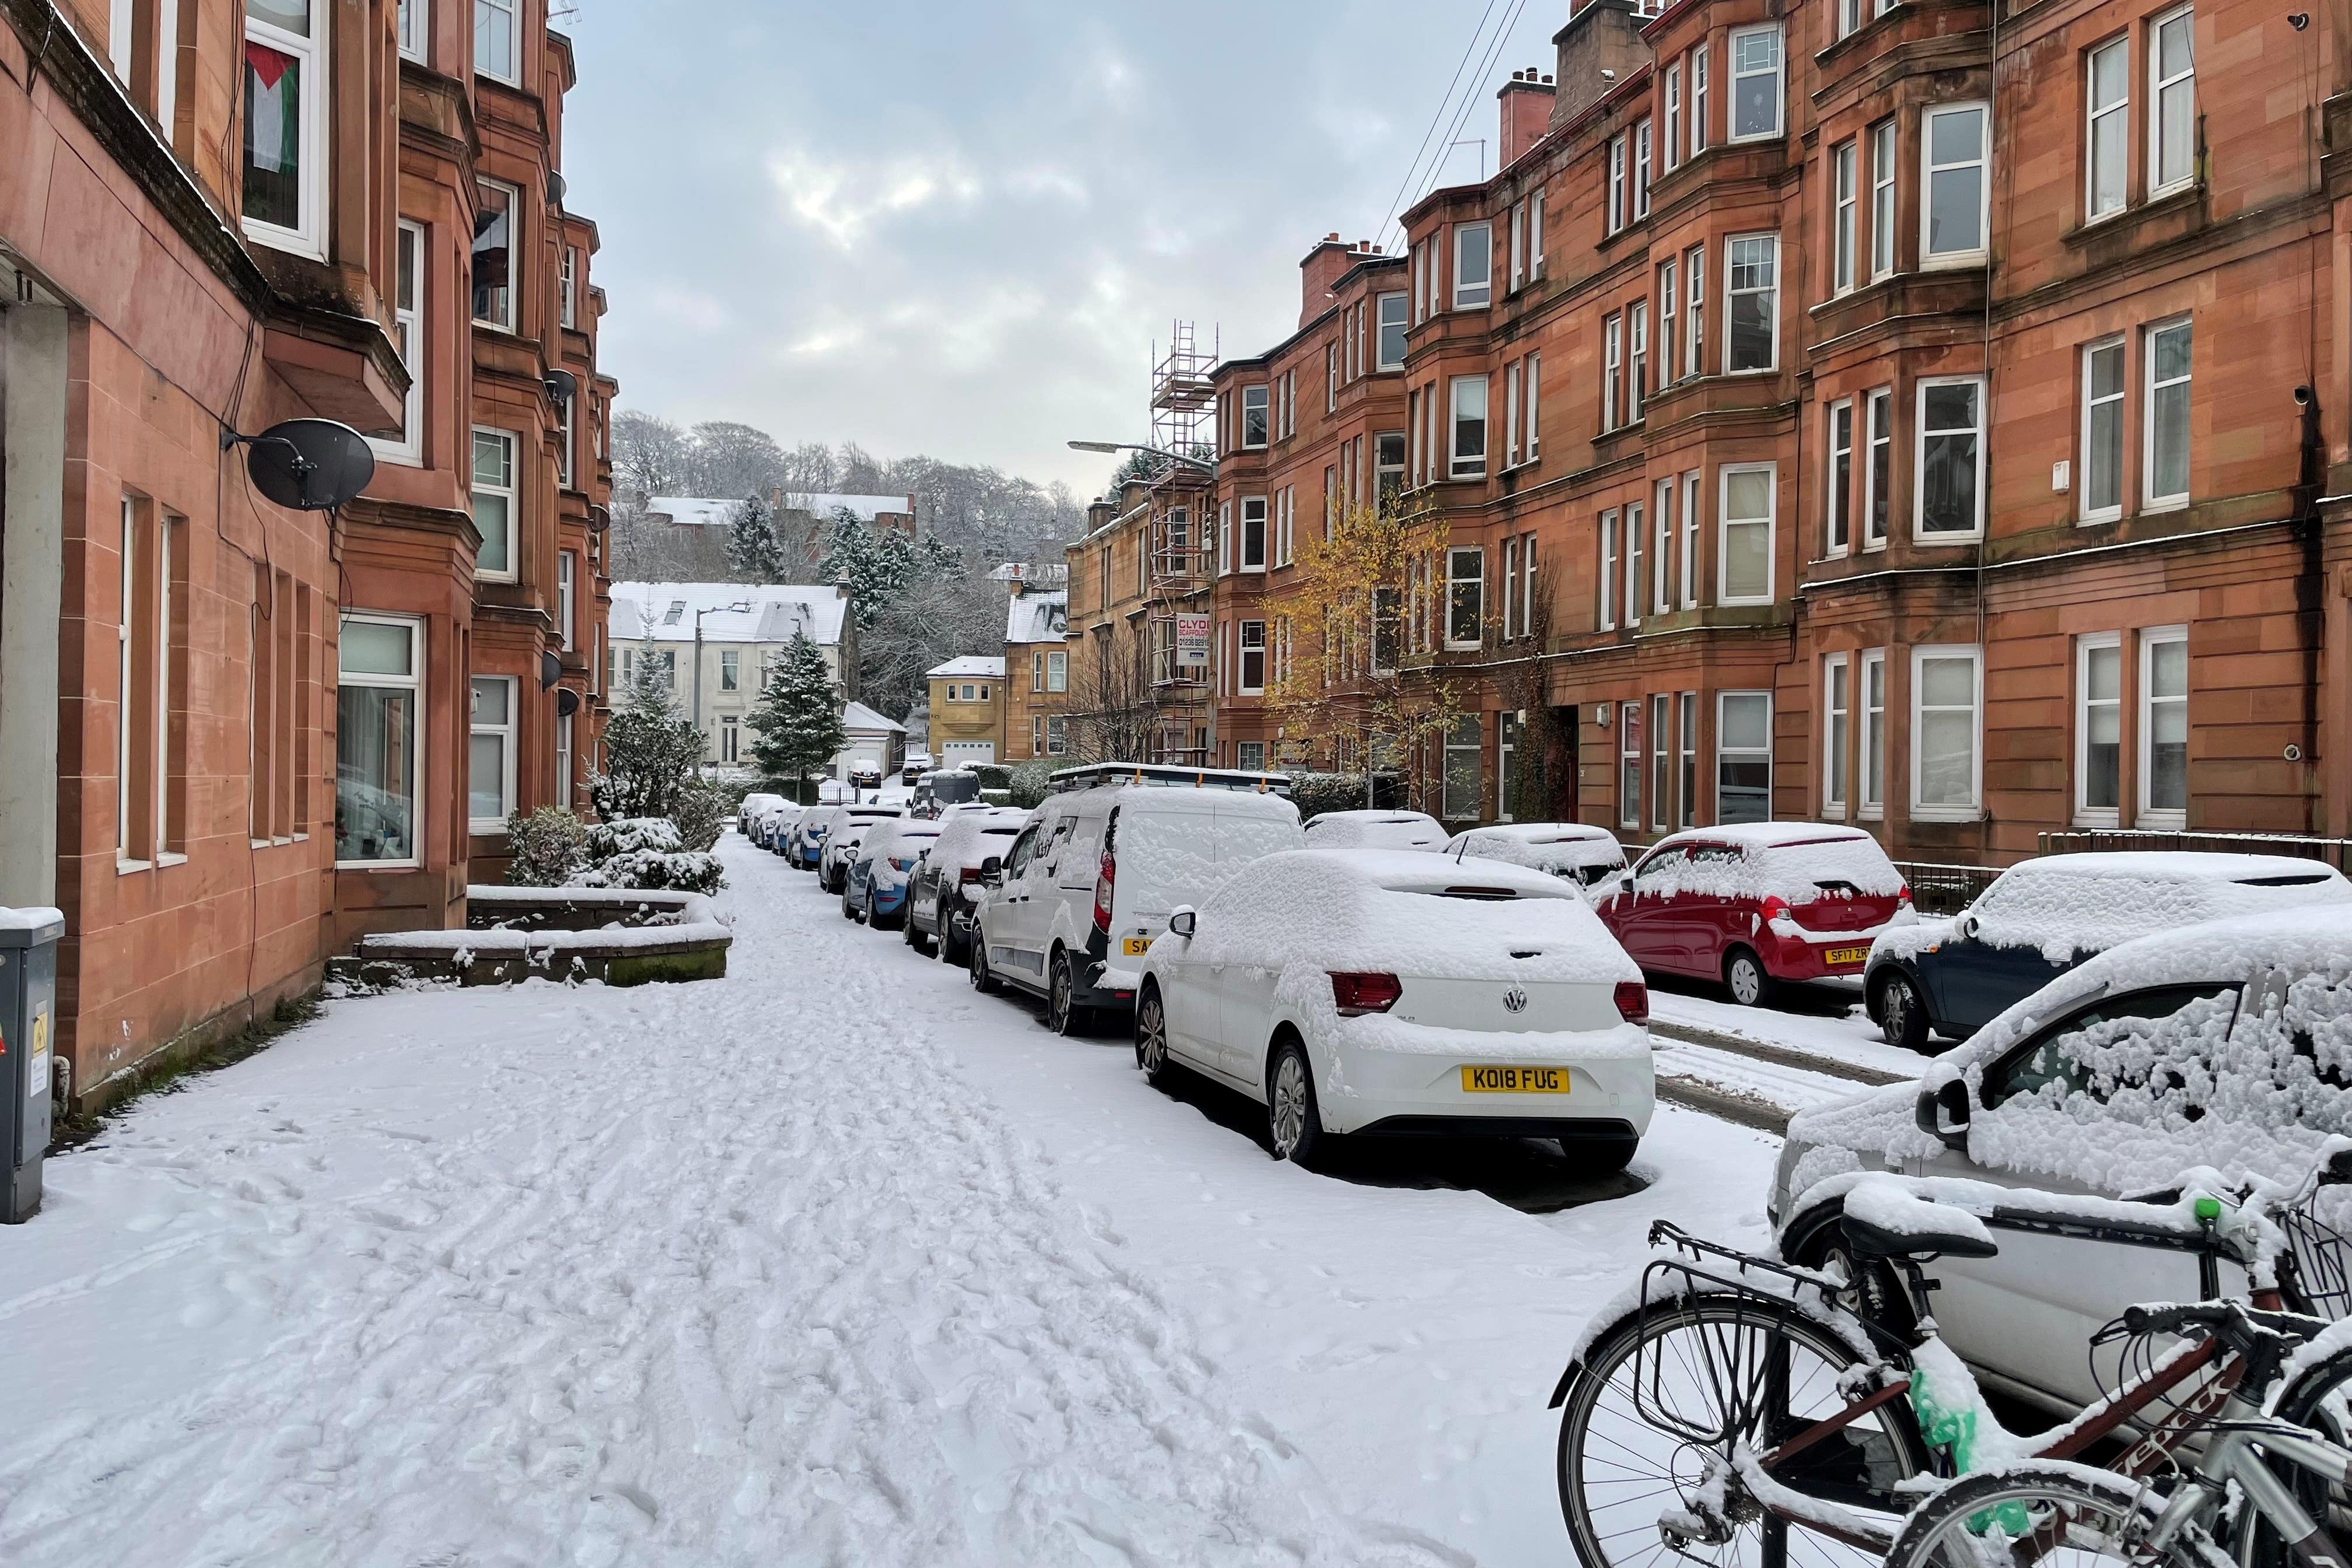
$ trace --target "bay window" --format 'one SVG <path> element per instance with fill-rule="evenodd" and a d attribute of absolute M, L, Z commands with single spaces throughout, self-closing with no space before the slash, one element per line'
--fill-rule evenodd
<path fill-rule="evenodd" d="M 1679 759 L 1679 777 L 1676 821 L 1679 826 L 1686 828 L 1696 826 L 1698 693 L 1680 692 L 1676 698 L 1677 721 L 1676 742 Z"/>
<path fill-rule="evenodd" d="M 1859 695 L 1862 724 L 1858 815 L 1864 819 L 1875 819 L 1884 814 L 1886 738 L 1886 657 L 1884 648 L 1862 653 L 1859 668 Z"/>
<path fill-rule="evenodd" d="M 517 249 L 515 227 L 520 214 L 520 195 L 515 187 L 488 178 L 478 180 L 478 203 L 470 257 L 473 319 L 477 324 L 505 331 L 515 331 L 517 320 L 515 279 L 511 260 Z"/>
<path fill-rule="evenodd" d="M 1524 416 L 1526 458 L 1528 462 L 1536 462 L 1540 453 L 1538 411 L 1540 372 L 1540 354 L 1532 353 L 1527 356 L 1525 375 L 1526 392 Z"/>
<path fill-rule="evenodd" d="M 1383 373 L 1402 370 L 1407 349 L 1406 296 L 1402 291 L 1380 294 L 1377 299 L 1377 356 L 1374 368 Z"/>
<path fill-rule="evenodd" d="M 1928 378 L 1918 384 L 1915 536 L 1923 542 L 1948 542 L 1979 537 L 1983 526 L 1984 499 L 1983 381 L 1979 377 Z"/>
<path fill-rule="evenodd" d="M 425 231 L 422 226 L 402 218 L 396 226 L 394 279 L 391 297 L 394 345 L 411 379 L 404 402 L 401 433 L 395 437 L 369 439 L 379 458 L 410 467 L 422 461 L 423 406 L 425 380 L 425 341 L 422 323 L 425 277 Z"/>
<path fill-rule="evenodd" d="M 1486 468 L 1488 386 L 1486 375 L 1453 377 L 1450 387 L 1453 437 L 1450 475 L 1455 479 L 1483 479 Z"/>
<path fill-rule="evenodd" d="M 1682 118 L 1682 66 L 1678 60 L 1665 66 L 1664 76 L 1662 131 L 1662 158 L 1664 169 L 1670 172 L 1678 166 L 1682 159 L 1681 138 Z"/>
<path fill-rule="evenodd" d="M 472 432 L 472 516 L 482 541 L 477 558 L 477 576 L 491 580 L 512 581 L 518 577 L 515 529 L 517 499 L 516 437 L 508 432 L 477 426 Z"/>
<path fill-rule="evenodd" d="M 1244 573 L 1261 573 L 1266 569 L 1268 504 L 1265 497 L 1244 498 L 1241 503 L 1240 552 L 1238 569 Z"/>
<path fill-rule="evenodd" d="M 1641 826 L 1641 790 L 1643 765 L 1643 704 L 1639 700 L 1622 703 L 1619 717 L 1620 748 L 1619 826 L 1638 832 Z"/>
<path fill-rule="evenodd" d="M 1980 263 L 1986 254 L 1989 192 L 1989 109 L 1981 103 L 1936 107 L 1927 110 L 1923 118 L 1922 150 L 1925 198 L 1922 203 L 1922 265 Z"/>
<path fill-rule="evenodd" d="M 1832 292 L 1842 294 L 1855 287 L 1858 156 L 1857 145 L 1850 141 L 1837 146 L 1832 152 L 1833 195 Z"/>
<path fill-rule="evenodd" d="M 474 833 L 501 831 L 515 807 L 516 729 L 516 681 L 513 678 L 475 676 L 470 682 L 471 705 L 468 766 L 468 826 Z"/>
<path fill-rule="evenodd" d="M 399 0 L 397 13 L 398 50 L 402 57 L 424 64 L 429 64 L 430 0 Z M 165 8 L 168 12 L 175 8 L 167 1 Z"/>
<path fill-rule="evenodd" d="M 576 568 L 577 557 L 573 552 L 559 552 L 557 565 L 557 618 L 562 649 L 572 652 L 575 645 Z"/>
<path fill-rule="evenodd" d="M 1457 225 L 1454 231 L 1454 308 L 1459 310 L 1486 307 L 1491 300 L 1492 287 L 1491 227 L 1486 223 Z"/>
<path fill-rule="evenodd" d="M 1853 472 L 1853 406 L 1850 398 L 1832 403 L 1828 409 L 1825 538 L 1825 554 L 1833 557 L 1846 554 L 1850 544 Z"/>
<path fill-rule="evenodd" d="M 1627 627 L 1638 626 L 1641 623 L 1645 557 L 1645 524 L 1643 507 L 1639 502 L 1624 507 L 1622 528 L 1625 575 L 1623 597 L 1623 615 Z"/>
<path fill-rule="evenodd" d="M 1720 501 L 1718 540 L 1718 605 L 1767 604 L 1772 597 L 1776 468 L 1774 464 L 1727 465 L 1720 472 Z"/>
<path fill-rule="evenodd" d="M 1653 123 L 1645 119 L 1635 126 L 1633 136 L 1632 207 L 1634 219 L 1647 218 L 1650 209 L 1650 191 L 1653 163 Z"/>
<path fill-rule="evenodd" d="M 1629 418 L 1637 421 L 1642 418 L 1648 388 L 1649 342 L 1648 338 L 1648 308 L 1646 300 L 1636 300 L 1627 307 L 1627 326 L 1629 358 Z"/>
<path fill-rule="evenodd" d="M 1704 374 L 1705 250 L 1703 246 L 1691 247 L 1685 255 L 1685 270 L 1687 276 L 1686 289 L 1687 310 L 1684 372 L 1685 376 L 1696 376 Z"/>
<path fill-rule="evenodd" d="M 1887 120 L 1871 129 L 1872 174 L 1871 279 L 1874 281 L 1891 275 L 1895 267 L 1895 228 L 1896 128 L 1894 120 Z"/>
<path fill-rule="evenodd" d="M 1683 608 L 1696 607 L 1697 565 L 1700 525 L 1701 475 L 1694 469 L 1683 477 L 1683 510 L 1680 558 L 1680 602 Z"/>
<path fill-rule="evenodd" d="M 1478 713 L 1463 713 L 1447 720 L 1444 738 L 1442 815 L 1449 821 L 1475 821 L 1481 815 L 1481 757 L 1482 726 Z"/>
<path fill-rule="evenodd" d="M 1604 432 L 1614 429 L 1622 423 L 1620 392 L 1622 378 L 1622 323 L 1621 315 L 1612 313 L 1603 320 L 1603 385 L 1601 391 L 1601 427 Z"/>
<path fill-rule="evenodd" d="M 1483 547 L 1454 547 L 1447 551 L 1447 612 L 1445 639 L 1448 649 L 1466 650 L 1478 648 L 1482 641 L 1485 578 Z"/>
<path fill-rule="evenodd" d="M 325 259 L 325 208 L 328 192 L 326 59 L 329 8 L 318 0 L 244 0 L 243 125 L 241 212 L 246 237 L 264 245 Z"/>
<path fill-rule="evenodd" d="M 1849 749 L 1851 709 L 1850 668 L 1847 656 L 1842 653 L 1829 656 L 1823 660 L 1823 740 L 1822 811 L 1823 817 L 1842 819 L 1848 815 L 1851 759 Z"/>
<path fill-rule="evenodd" d="M 1731 65 L 1731 142 L 1778 136 L 1782 130 L 1782 36 L 1779 24 L 1736 29 L 1729 36 Z"/>
<path fill-rule="evenodd" d="M 1778 235 L 1766 234 L 1733 237 L 1727 242 L 1726 256 L 1727 318 L 1726 373 L 1771 371 L 1777 364 Z"/>
<path fill-rule="evenodd" d="M 1269 389 L 1265 384 L 1244 386 L 1242 390 L 1242 427 L 1240 444 L 1243 449 L 1259 449 L 1267 446 L 1270 433 L 1269 405 Z"/>
<path fill-rule="evenodd" d="M 477 72 L 512 86 L 520 84 L 518 23 L 520 0 L 475 0 L 475 36 L 474 64 Z"/>
<path fill-rule="evenodd" d="M 1238 692 L 1246 695 L 1263 694 L 1265 681 L 1265 623 L 1261 620 L 1245 620 L 1239 623 Z"/>
<path fill-rule="evenodd" d="M 1618 535 L 1619 513 L 1611 509 L 1601 513 L 1598 530 L 1599 551 L 1597 626 L 1602 631 L 1614 629 L 1616 625 L 1614 597 L 1619 551 Z"/>
<path fill-rule="evenodd" d="M 1882 388 L 1870 392 L 1865 399 L 1868 458 L 1865 468 L 1865 490 L 1864 510 L 1864 548 L 1868 549 L 1883 548 L 1887 542 L 1890 513 L 1892 429 L 1892 388 Z"/>

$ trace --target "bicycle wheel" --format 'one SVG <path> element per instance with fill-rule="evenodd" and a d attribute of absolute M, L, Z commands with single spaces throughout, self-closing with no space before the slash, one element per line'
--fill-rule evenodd
<path fill-rule="evenodd" d="M 1745 1296 L 1700 1296 L 1629 1316 L 1596 1338 L 1565 1391 L 1557 1475 L 1567 1528 L 1584 1568 L 1654 1568 L 1685 1556 L 1732 1568 L 1875 1568 L 1876 1554 L 1802 1528 L 1793 1530 L 1750 1501 L 1728 1509 L 1734 1527 L 1727 1541 L 1669 1545 L 1660 1533 L 1661 1514 L 1690 1507 L 1714 1462 L 1739 1448 L 1762 1451 L 1847 1406 L 1838 1377 L 1863 1358 L 1853 1348 L 1796 1308 Z M 1781 1485 L 1858 1514 L 1891 1533 L 1909 1504 L 1895 1485 L 1928 1468 L 1929 1459 L 1906 1396 L 1902 1396 L 1807 1449 L 1774 1473 Z"/>
<path fill-rule="evenodd" d="M 2158 1554 L 2143 1544 L 2157 1515 L 2139 1487 L 2127 1479 L 2087 1468 L 2053 1462 L 2026 1465 L 1963 1477 L 1932 1494 L 1906 1521 L 1886 1559 L 1886 1568 L 2150 1568 L 2195 1559 L 2183 1548 Z"/>
<path fill-rule="evenodd" d="M 2280 1394 L 2273 1411 L 2282 1421 L 2306 1427 L 2340 1446 L 2352 1447 L 2352 1348 L 2334 1353 L 2304 1372 Z M 2308 1513 L 2340 1538 L 2352 1532 L 2352 1489 L 2341 1479 L 2332 1483 L 2307 1470 L 2277 1459 L 2269 1459 L 2270 1468 Z M 2285 1568 L 2292 1555 L 2266 1518 L 2249 1509 L 2248 1528 L 2242 1530 L 2235 1544 L 2237 1560 L 2247 1568 Z"/>

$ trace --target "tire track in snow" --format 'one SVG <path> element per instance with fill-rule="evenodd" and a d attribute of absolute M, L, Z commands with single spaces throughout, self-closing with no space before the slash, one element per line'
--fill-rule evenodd
<path fill-rule="evenodd" d="M 278 1305 L 281 1331 L 266 1355 L 224 1369 L 194 1394 L 99 1430 L 66 1418 L 0 1451 L 0 1561 L 47 1563 L 1427 1563 L 1459 1560 L 1409 1531 L 1339 1515 L 1310 1468 L 1260 1415 L 1230 1404 L 1174 1303 L 1057 1191 L 1049 1166 L 931 1042 L 970 1007 L 922 1010 L 875 967 L 879 942 L 789 870 L 728 840 L 739 936 L 727 981 L 619 992 L 545 988 L 392 997 L 336 1009 L 327 1031 L 458 1021 L 463 1034 L 429 1048 L 488 1053 L 500 1109 L 478 1134 L 417 1146 L 385 1189 L 344 1207 L 230 1190 L 331 1146 L 317 1134 L 253 1150 L 236 1176 L 195 1163 L 175 1173 L 205 1204 L 214 1282 L 246 1278 Z M 161 1162 L 184 1153 L 124 1139 L 114 1158 Z"/>

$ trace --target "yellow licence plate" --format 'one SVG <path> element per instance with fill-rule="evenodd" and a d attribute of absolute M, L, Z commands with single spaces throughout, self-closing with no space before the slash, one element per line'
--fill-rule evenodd
<path fill-rule="evenodd" d="M 1150 947 L 1152 939 L 1148 937 L 1129 937 L 1122 939 L 1121 952 L 1123 956 L 1135 956 L 1146 953 Z"/>
<path fill-rule="evenodd" d="M 1566 1094 L 1570 1090 L 1569 1069 L 1555 1068 L 1502 1067 L 1465 1067 L 1459 1069 L 1464 1092 L 1549 1093 Z"/>
<path fill-rule="evenodd" d="M 1828 949 L 1823 955 L 1825 963 L 1832 964 L 1858 963 L 1867 961 L 1869 948 L 1857 946 Z"/>

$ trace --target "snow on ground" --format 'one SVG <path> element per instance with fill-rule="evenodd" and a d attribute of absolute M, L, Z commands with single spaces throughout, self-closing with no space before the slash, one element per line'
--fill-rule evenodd
<path fill-rule="evenodd" d="M 1759 1041 L 1850 1065 L 1912 1077 L 1922 1071 L 1928 1058 L 1886 1045 L 1863 1005 L 1859 986 L 1827 983 L 1784 989 L 1768 1007 L 1745 1007 L 1730 1001 L 1720 990 L 1676 981 L 1673 991 L 1654 984 L 1651 992 L 1653 1016 L 1660 1021 Z"/>
<path fill-rule="evenodd" d="M 1774 1142 L 1664 1107 L 1634 1170 L 1648 1190 L 1538 1217 L 1436 1182 L 1452 1157 L 1414 1145 L 1350 1158 L 1351 1181 L 1276 1164 L 1234 1128 L 1232 1096 L 1153 1093 L 1118 1039 L 1062 1040 L 897 941 L 845 922 L 812 879 L 727 838 L 736 942 L 726 980 L 681 985 L 419 992 L 344 1002 L 260 1056 L 141 1106 L 92 1147 L 48 1164 L 48 1209 L 0 1238 L 0 1561 L 11 1563 L 1520 1563 L 1560 1554 L 1547 1395 L 1584 1314 L 1618 1289 L 1654 1215 L 1756 1243 Z"/>

